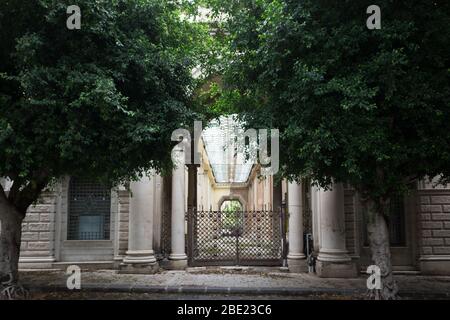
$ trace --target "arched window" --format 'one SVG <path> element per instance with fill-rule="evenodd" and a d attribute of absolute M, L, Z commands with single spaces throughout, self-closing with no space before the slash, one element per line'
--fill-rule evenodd
<path fill-rule="evenodd" d="M 110 225 L 111 203 L 111 193 L 110 189 L 97 182 L 87 179 L 75 178 L 71 178 L 69 186 L 68 227 L 68 240 L 110 240 Z"/>
<path fill-rule="evenodd" d="M 221 211 L 232 212 L 237 211 L 241 211 L 243 210 L 242 205 L 239 200 L 224 200 L 221 205 L 220 208 Z"/>
<path fill-rule="evenodd" d="M 238 200 L 224 200 L 220 207 L 221 215 L 222 232 L 222 236 L 236 236 L 236 233 L 241 234 L 243 229 L 244 221 L 243 215 L 241 211 L 243 210 L 242 205 Z"/>

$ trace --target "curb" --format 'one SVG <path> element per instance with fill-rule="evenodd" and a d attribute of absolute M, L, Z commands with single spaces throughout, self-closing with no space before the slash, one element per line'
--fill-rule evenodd
<path fill-rule="evenodd" d="M 263 287 L 259 288 L 239 287 L 218 287 L 196 286 L 164 286 L 128 285 L 102 285 L 86 284 L 78 291 L 85 292 L 110 292 L 133 293 L 156 293 L 179 294 L 220 294 L 243 295 L 269 295 L 292 296 L 311 296 L 324 294 L 343 295 L 358 295 L 363 294 L 367 291 L 358 289 L 344 289 L 322 288 L 307 289 L 301 288 L 279 288 Z M 46 285 L 28 286 L 32 292 L 68 292 L 67 287 L 58 285 Z"/>
<path fill-rule="evenodd" d="M 327 294 L 341 296 L 357 296 L 366 294 L 366 289 L 346 289 L 324 288 L 284 288 L 262 287 L 258 288 L 244 287 L 218 287 L 196 286 L 158 286 L 118 284 L 86 284 L 78 291 L 83 292 L 107 292 L 130 293 L 189 294 L 215 294 L 238 295 L 252 295 L 256 296 L 261 295 L 292 296 L 296 296 L 300 297 L 305 296 L 315 296 Z M 406 290 L 402 290 L 398 293 L 401 296 L 416 299 L 450 299 L 450 292 L 421 292 Z M 69 292 L 66 286 L 59 285 L 27 285 L 32 292 Z"/>

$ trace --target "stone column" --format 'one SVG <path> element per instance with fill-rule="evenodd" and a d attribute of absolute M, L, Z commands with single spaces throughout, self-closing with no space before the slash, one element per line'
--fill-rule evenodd
<path fill-rule="evenodd" d="M 183 149 L 176 146 L 172 152 L 172 157 L 176 166 L 172 173 L 172 190 L 171 235 L 171 253 L 169 256 L 169 263 L 168 267 L 171 269 L 185 269 L 187 266 L 187 256 L 185 250 L 185 200 L 186 202 L 185 193 L 185 174 L 184 153 Z"/>
<path fill-rule="evenodd" d="M 289 232 L 288 236 L 289 246 L 288 257 L 287 255 L 289 271 L 295 273 L 306 272 L 307 268 L 306 257 L 304 253 L 303 236 L 303 214 L 302 191 L 301 183 L 300 185 L 295 182 L 288 183 L 288 203 L 289 225 Z"/>
<path fill-rule="evenodd" d="M 320 239 L 319 252 L 316 264 L 316 271 L 318 276 L 329 278 L 349 278 L 357 276 L 356 265 L 352 261 L 346 249 L 344 202 L 344 189 L 341 183 L 332 185 L 332 190 L 326 191 L 323 189 L 318 189 L 318 209 L 317 207 L 319 235 Z"/>
<path fill-rule="evenodd" d="M 153 178 L 145 176 L 140 180 L 130 183 L 131 196 L 130 200 L 129 229 L 128 250 L 121 266 L 121 272 L 126 273 L 153 273 L 158 271 L 159 267 L 154 254 L 153 245 L 153 219 L 154 197 L 154 183 Z"/>

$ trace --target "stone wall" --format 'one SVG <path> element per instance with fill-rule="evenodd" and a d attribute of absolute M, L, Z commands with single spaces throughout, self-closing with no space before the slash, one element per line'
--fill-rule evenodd
<path fill-rule="evenodd" d="M 418 224 L 420 265 L 423 273 L 444 274 L 450 274 L 450 190 L 442 189 L 427 189 L 418 191 Z"/>
<path fill-rule="evenodd" d="M 42 267 L 49 267 L 54 260 L 55 242 L 55 221 L 57 201 L 56 194 L 53 192 L 45 192 L 41 197 L 36 204 L 31 206 L 28 211 L 25 219 L 22 225 L 21 261 L 21 266 L 26 267 L 34 267 L 37 263 Z"/>
<path fill-rule="evenodd" d="M 422 233 L 421 234 L 421 253 L 425 255 L 431 254 L 440 255 L 445 255 L 450 254 L 450 193 L 446 192 L 444 193 L 438 192 L 426 193 L 422 192 L 420 199 L 420 217 Z"/>
<path fill-rule="evenodd" d="M 22 226 L 21 263 L 21 268 L 52 267 L 55 260 L 67 261 L 64 254 L 64 245 L 60 249 L 60 243 L 64 243 L 65 238 L 64 225 L 66 221 L 67 192 L 65 183 L 60 190 L 45 192 L 36 204 L 30 207 Z M 419 185 L 414 205 L 417 206 L 417 217 L 416 222 L 419 269 L 423 274 L 433 274 L 450 275 L 450 189 L 442 188 L 434 188 L 429 185 Z M 346 187 L 344 195 L 346 246 L 349 254 L 355 258 L 361 255 L 360 240 L 359 210 L 357 204 L 358 198 L 353 189 Z M 115 222 L 114 230 L 116 237 L 111 237 L 114 242 L 114 259 L 119 262 L 128 249 L 130 192 L 121 188 L 118 192 L 118 218 Z M 80 252 L 80 256 L 87 261 L 85 248 Z M 57 229 L 57 223 L 61 226 Z M 71 251 L 66 253 L 72 255 Z"/>

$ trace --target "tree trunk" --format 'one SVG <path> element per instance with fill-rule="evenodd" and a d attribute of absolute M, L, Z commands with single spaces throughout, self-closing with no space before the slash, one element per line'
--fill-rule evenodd
<path fill-rule="evenodd" d="M 0 200 L 0 222 L 1 226 L 0 237 L 0 283 L 12 285 L 16 285 L 19 277 L 18 272 L 18 267 L 21 241 L 22 225 L 23 216 L 15 207 L 8 203 Z"/>
<path fill-rule="evenodd" d="M 372 256 L 373 263 L 380 268 L 381 274 L 381 290 L 374 289 L 371 293 L 372 297 L 376 299 L 390 300 L 398 298 L 398 287 L 393 275 L 388 227 L 383 210 L 384 212 L 384 206 L 376 206 L 374 202 L 369 201 L 367 204 L 368 213 L 367 226 L 368 238 Z"/>

